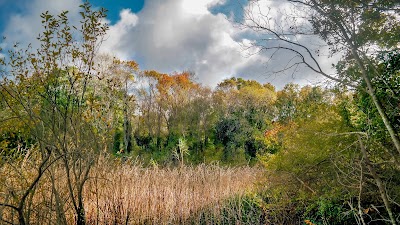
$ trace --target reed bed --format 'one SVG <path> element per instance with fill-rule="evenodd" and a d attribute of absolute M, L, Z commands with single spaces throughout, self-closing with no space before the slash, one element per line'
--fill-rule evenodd
<path fill-rule="evenodd" d="M 255 188 L 256 181 L 260 179 L 262 170 L 250 167 L 230 168 L 211 165 L 186 166 L 170 168 L 160 168 L 156 167 L 146 168 L 136 165 L 122 164 L 117 166 L 103 166 L 93 170 L 96 177 L 106 179 L 95 179 L 88 184 L 85 198 L 86 202 L 88 219 L 91 224 L 174 224 L 193 223 L 193 216 L 206 209 L 219 209 L 225 204 L 225 200 L 233 196 L 240 196 Z"/>
<path fill-rule="evenodd" d="M 84 190 L 84 201 L 87 224 L 231 224 L 245 224 L 240 222 L 243 214 L 250 214 L 243 211 L 244 202 L 240 199 L 246 194 L 256 189 L 256 184 L 263 176 L 263 170 L 246 166 L 242 167 L 224 167 L 216 165 L 206 165 L 160 168 L 156 166 L 144 167 L 139 163 L 101 158 L 92 169 Z M 67 180 L 64 170 L 55 164 L 45 174 L 35 189 L 28 202 L 27 209 L 29 224 L 76 224 L 75 216 L 68 192 Z M 16 201 L 28 184 L 27 180 L 35 174 L 35 165 L 2 165 L 0 169 L 0 201 L 14 204 L 13 195 Z M 11 223 L 18 224 L 15 212 L 9 208 L 0 206 L 0 218 Z M 228 222 L 223 217 L 235 218 Z M 252 222 L 246 224 L 256 224 Z"/>

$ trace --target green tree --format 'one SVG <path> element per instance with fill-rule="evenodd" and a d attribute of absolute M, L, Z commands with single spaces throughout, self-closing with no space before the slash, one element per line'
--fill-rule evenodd
<path fill-rule="evenodd" d="M 272 181 L 267 194 L 270 199 L 278 199 L 270 205 L 277 210 L 278 218 L 285 218 L 285 223 L 289 223 L 295 214 L 305 220 L 309 220 L 316 224 L 344 224 L 352 220 L 344 216 L 344 212 L 348 210 L 343 203 L 357 194 L 357 184 L 358 174 L 353 171 L 358 167 L 352 160 L 359 157 L 360 153 L 354 143 L 358 139 L 350 134 L 352 128 L 347 126 L 340 113 L 340 94 L 334 94 L 332 90 L 325 90 L 321 88 L 306 86 L 296 91 L 292 100 L 296 102 L 296 110 L 289 122 L 283 121 L 274 123 L 273 128 L 268 130 L 265 135 L 268 151 L 263 154 L 259 154 L 259 159 L 265 166 Z M 278 94 L 277 102 L 281 101 Z M 350 176 L 352 181 L 347 183 Z"/>
<path fill-rule="evenodd" d="M 393 122 L 389 117 L 390 112 L 384 108 L 384 100 L 380 99 L 378 95 L 379 89 L 373 81 L 373 77 L 383 77 L 379 68 L 379 56 L 381 52 L 392 51 L 398 48 L 400 24 L 398 17 L 400 3 L 396 1 L 388 1 L 384 0 L 372 1 L 342 0 L 288 0 L 283 3 L 290 7 L 293 11 L 281 12 L 282 19 L 271 22 L 270 18 L 275 11 L 266 11 L 256 10 L 262 8 L 257 6 L 261 1 L 254 1 L 246 14 L 244 25 L 263 34 L 267 37 L 256 43 L 257 47 L 267 51 L 272 51 L 275 57 L 279 51 L 289 52 L 294 55 L 284 69 L 293 69 L 300 65 L 304 65 L 315 72 L 348 87 L 362 89 L 368 96 L 369 101 L 376 111 L 389 136 L 392 143 L 393 149 L 388 151 L 396 152 L 396 157 L 400 156 L 400 143 L 398 133 Z M 340 59 L 335 63 L 337 74 L 329 74 L 324 71 L 319 63 L 319 56 L 325 53 L 323 48 L 313 49 L 304 44 L 304 39 L 306 37 L 318 37 L 321 41 L 320 45 L 328 48 L 330 57 L 339 55 Z M 379 188 L 391 224 L 397 224 L 385 193 Z M 373 179 L 379 187 L 380 176 Z M 363 163 L 368 166 L 369 154 Z M 360 149 L 362 149 L 363 141 L 360 141 Z M 362 151 L 366 153 L 371 151 Z"/>
<path fill-rule="evenodd" d="M 252 159 L 256 159 L 257 153 L 265 151 L 264 138 L 264 133 L 274 116 L 274 103 L 276 99 L 276 92 L 268 85 L 262 85 L 255 81 L 232 78 L 223 81 L 219 84 L 214 97 L 220 108 L 218 109 L 219 119 L 216 124 L 216 141 L 220 143 L 224 146 L 224 155 L 225 159 L 236 155 L 245 153 L 246 157 Z"/>
<path fill-rule="evenodd" d="M 337 0 L 333 1 L 317 0 L 288 0 L 284 2 L 294 7 L 293 14 L 287 12 L 282 14 L 285 20 L 270 22 L 269 18 L 272 11 L 266 12 L 254 10 L 263 8 L 257 6 L 261 1 L 253 1 L 246 13 L 243 25 L 269 37 L 256 43 L 257 47 L 267 51 L 284 51 L 294 54 L 294 57 L 284 69 L 290 69 L 301 64 L 318 73 L 330 79 L 352 87 L 360 86 L 363 81 L 362 86 L 369 95 L 383 122 L 399 155 L 400 153 L 400 142 L 395 130 L 379 100 L 376 95 L 375 88 L 371 80 L 371 75 L 375 74 L 379 77 L 379 71 L 374 61 L 378 52 L 397 48 L 399 41 L 398 32 L 400 28 L 400 23 L 396 16 L 399 9 L 399 1 L 375 1 Z M 321 53 L 320 48 L 314 51 L 299 40 L 305 36 L 317 36 L 321 38 L 325 46 L 329 47 L 329 56 L 343 54 L 342 60 L 337 63 L 339 74 L 333 75 L 326 73 L 319 64 L 318 57 Z M 304 20 L 310 21 L 307 24 Z"/>

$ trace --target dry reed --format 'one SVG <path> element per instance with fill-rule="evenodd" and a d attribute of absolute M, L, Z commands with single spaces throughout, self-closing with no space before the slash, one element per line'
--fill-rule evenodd
<path fill-rule="evenodd" d="M 262 170 L 257 168 L 245 167 L 230 168 L 213 165 L 186 166 L 170 168 L 144 167 L 138 163 L 124 162 L 103 158 L 92 168 L 90 178 L 85 185 L 84 198 L 87 224 L 215 224 L 215 218 L 222 215 L 221 210 L 231 210 L 233 214 L 240 213 L 240 202 L 235 202 L 226 208 L 226 199 L 236 196 L 241 196 L 255 188 L 255 184 L 262 176 Z M 30 224 L 74 224 L 75 220 L 71 201 L 68 194 L 66 179 L 63 169 L 54 165 L 45 175 L 37 186 L 34 194 L 29 201 L 29 218 Z M 0 201 L 14 203 L 8 193 L 14 189 L 18 196 L 18 190 L 23 191 L 28 182 L 26 177 L 34 173 L 34 165 L 21 167 L 21 170 L 3 165 L 1 169 Z M 15 213 L 11 209 L 0 206 L 0 219 L 5 219 L 12 222 L 17 222 Z M 209 222 L 203 218 L 205 210 L 213 222 Z"/>
<path fill-rule="evenodd" d="M 136 165 L 122 164 L 116 165 L 110 164 L 106 166 L 102 166 L 93 170 L 95 177 L 87 186 L 86 197 L 87 215 L 92 224 L 182 224 L 195 214 L 206 208 L 221 208 L 224 200 L 234 195 L 239 196 L 254 188 L 255 182 L 260 178 L 261 170 L 249 167 L 231 168 L 212 165 L 187 166 L 171 168 L 160 168 L 156 167 L 146 168 Z M 105 165 L 106 161 L 100 164 Z"/>

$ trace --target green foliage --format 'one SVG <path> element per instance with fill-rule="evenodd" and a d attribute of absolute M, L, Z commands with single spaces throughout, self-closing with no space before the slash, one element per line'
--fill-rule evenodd
<path fill-rule="evenodd" d="M 378 73 L 374 72 L 372 68 L 370 68 L 370 72 L 376 95 L 382 106 L 386 114 L 396 133 L 400 133 L 399 112 L 400 114 L 399 108 L 400 100 L 398 96 L 400 95 L 399 90 L 400 75 L 399 74 L 399 55 L 398 51 L 392 51 L 380 57 L 382 61 L 378 66 Z M 387 147 L 392 148 L 391 138 L 382 119 L 382 118 L 370 96 L 365 89 L 365 84 L 363 83 L 351 99 L 350 97 L 347 102 L 343 102 L 342 109 L 342 114 L 346 119 L 348 124 L 356 130 L 364 131 L 370 136 L 379 141 Z"/>
<path fill-rule="evenodd" d="M 309 19 L 313 26 L 314 33 L 319 35 L 323 39 L 331 46 L 332 54 L 336 53 L 341 49 L 351 50 L 345 43 L 346 39 L 339 34 L 345 29 L 356 28 L 347 35 L 355 35 L 350 37 L 351 40 L 355 46 L 367 46 L 375 44 L 382 47 L 390 47 L 394 46 L 399 42 L 399 38 L 396 34 L 400 28 L 399 23 L 394 14 L 389 12 L 396 8 L 400 4 L 396 1 L 392 0 L 389 1 L 385 0 L 374 1 L 370 0 L 364 1 L 352 1 L 342 0 L 311 2 L 309 6 L 317 12 Z"/>
<path fill-rule="evenodd" d="M 289 118 L 287 113 L 283 114 L 280 122 L 272 124 L 272 128 L 265 134 L 269 151 L 258 156 L 269 172 L 270 185 L 266 194 L 265 202 L 272 213 L 267 217 L 274 223 L 300 223 L 294 221 L 299 219 L 308 224 L 351 224 L 355 223 L 353 214 L 346 203 L 356 192 L 358 188 L 352 186 L 356 183 L 358 174 L 354 174 L 354 160 L 361 156 L 354 143 L 357 138 L 349 133 L 355 129 L 348 125 L 354 115 L 343 109 L 350 106 L 355 107 L 347 92 L 325 90 L 315 87 L 304 87 L 300 89 L 283 90 L 278 96 L 277 102 L 279 107 L 285 107 L 285 104 L 296 102 L 296 104 L 290 104 L 292 108 Z M 348 177 L 342 179 L 342 175 Z"/>
<path fill-rule="evenodd" d="M 187 221 L 191 224 L 233 224 L 256 225 L 266 224 L 264 207 L 263 206 L 263 202 L 261 198 L 258 194 L 250 193 L 245 194 L 247 195 L 239 196 L 234 196 L 228 199 L 224 200 L 218 208 L 208 208 L 204 209 L 196 213 Z"/>
<path fill-rule="evenodd" d="M 116 153 L 120 153 L 123 140 L 123 134 L 121 130 L 115 130 L 113 145 L 113 152 Z"/>
<path fill-rule="evenodd" d="M 354 216 L 349 213 L 350 210 L 340 199 L 335 201 L 331 199 L 320 198 L 315 201 L 316 202 L 309 204 L 304 212 L 303 217 L 305 221 L 307 220 L 317 225 L 330 224 L 334 225 L 347 224 L 355 224 Z"/>
<path fill-rule="evenodd" d="M 183 138 L 179 138 L 177 147 L 173 150 L 172 154 L 175 160 L 176 159 L 178 161 L 181 166 L 185 165 L 184 164 L 184 160 L 186 157 L 186 156 L 190 155 L 186 141 L 187 140 Z"/>

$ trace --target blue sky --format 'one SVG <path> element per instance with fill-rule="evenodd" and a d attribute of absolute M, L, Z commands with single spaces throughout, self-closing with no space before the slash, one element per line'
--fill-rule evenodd
<path fill-rule="evenodd" d="M 164 73 L 169 73 L 189 70 L 195 72 L 198 81 L 206 85 L 214 86 L 222 80 L 233 76 L 257 80 L 263 83 L 270 82 L 280 88 L 290 81 L 305 84 L 319 80 L 315 75 L 305 71 L 296 76 L 290 74 L 271 75 L 268 70 L 284 65 L 284 60 L 271 60 L 268 54 L 254 54 L 259 49 L 248 49 L 247 46 L 255 41 L 258 36 L 250 31 L 241 29 L 233 22 L 242 20 L 244 10 L 249 10 L 247 0 L 90 0 L 92 6 L 108 8 L 108 21 L 111 26 L 101 50 L 103 54 L 109 54 L 125 60 L 136 60 L 142 70 L 157 70 Z M 0 0 L 0 34 L 7 37 L 8 44 L 15 42 L 26 43 L 34 42 L 41 28 L 40 19 L 40 13 L 48 10 L 55 15 L 64 10 L 68 10 L 71 21 L 77 23 L 79 19 L 79 6 L 84 0 Z M 265 8 L 282 7 L 280 0 L 268 1 Z M 0 43 L 0 47 L 7 47 L 7 42 Z"/>
<path fill-rule="evenodd" d="M 108 11 L 107 16 L 110 21 L 114 24 L 119 18 L 119 12 L 124 9 L 129 8 L 135 13 L 139 12 L 143 8 L 144 4 L 144 0 L 91 0 L 90 2 L 93 6 L 98 7 L 105 7 Z M 32 0 L 0 0 L 0 32 L 4 29 L 10 17 L 15 14 L 22 14 L 29 9 L 26 7 L 26 3 Z M 55 0 L 48 0 L 53 1 Z"/>
<path fill-rule="evenodd" d="M 25 0 L 13 0 L 15 1 L 0 0 L 0 31 L 4 31 L 3 30 L 8 22 L 10 15 L 17 13 L 22 13 L 23 11 L 23 6 L 22 8 L 23 2 Z"/>
<path fill-rule="evenodd" d="M 144 4 L 144 0 L 92 0 L 89 2 L 95 6 L 107 8 L 108 12 L 107 15 L 109 20 L 113 23 L 115 23 L 119 18 L 119 13 L 121 10 L 129 8 L 133 13 L 137 13 L 138 12 L 143 8 Z"/>

